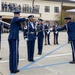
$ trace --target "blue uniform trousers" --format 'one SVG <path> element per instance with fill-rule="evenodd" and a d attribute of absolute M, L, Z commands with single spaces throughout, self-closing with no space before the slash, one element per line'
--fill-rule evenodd
<path fill-rule="evenodd" d="M 48 44 L 50 44 L 50 34 L 45 34 L 45 42 L 46 44 L 48 40 Z"/>
<path fill-rule="evenodd" d="M 0 51 L 1 49 L 1 33 L 0 35 Z"/>
<path fill-rule="evenodd" d="M 75 40 L 73 40 L 72 42 L 71 40 L 71 44 L 72 52 L 72 58 L 75 63 Z"/>
<path fill-rule="evenodd" d="M 9 44 L 10 53 L 9 56 L 9 67 L 10 71 L 15 71 L 13 72 L 17 71 L 19 60 L 19 54 L 18 50 L 19 46 L 19 41 L 15 39 L 10 39 L 12 40 L 8 40 Z"/>
<path fill-rule="evenodd" d="M 28 40 L 27 42 L 27 46 L 28 58 L 29 62 L 30 61 L 34 60 L 34 52 L 35 40 L 30 41 L 32 40 Z"/>
<path fill-rule="evenodd" d="M 54 44 L 58 44 L 58 34 L 55 34 L 54 32 Z"/>
<path fill-rule="evenodd" d="M 43 44 L 43 37 L 38 37 L 38 54 L 42 54 Z"/>

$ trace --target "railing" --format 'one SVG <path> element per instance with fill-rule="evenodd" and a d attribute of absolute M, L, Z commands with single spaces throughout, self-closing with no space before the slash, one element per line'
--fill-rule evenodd
<path fill-rule="evenodd" d="M 35 9 L 31 8 L 24 7 L 19 10 L 23 13 L 34 13 L 39 14 L 39 10 L 34 8 Z M 12 11 L 16 9 L 14 8 L 15 9 L 4 8 L 0 11 L 5 12 L 14 12 Z"/>
<path fill-rule="evenodd" d="M 10 4 L 4 3 L 3 2 L 1 8 L 2 10 L 0 11 L 7 12 L 14 12 L 12 11 L 16 9 L 14 8 L 18 8 L 21 12 L 26 13 L 34 13 L 39 14 L 39 7 L 37 7 L 38 5 L 35 5 L 32 9 L 32 7 L 26 4 L 22 6 L 20 5 L 9 3 Z M 36 7 L 35 7 L 35 6 L 36 6 Z"/>

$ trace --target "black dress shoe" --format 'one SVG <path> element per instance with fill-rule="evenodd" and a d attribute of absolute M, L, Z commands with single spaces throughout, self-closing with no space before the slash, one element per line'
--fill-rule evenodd
<path fill-rule="evenodd" d="M 34 62 L 34 60 L 30 60 L 33 62 Z"/>
<path fill-rule="evenodd" d="M 58 44 L 59 46 L 59 43 L 55 43 Z"/>
<path fill-rule="evenodd" d="M 20 70 L 15 71 L 13 72 L 14 74 L 20 72 Z"/>
<path fill-rule="evenodd" d="M 43 44 L 46 45 L 48 44 Z"/>
<path fill-rule="evenodd" d="M 10 71 L 10 73 L 14 73 L 14 71 Z"/>
<path fill-rule="evenodd" d="M 56 43 L 53 44 L 56 45 Z"/>
<path fill-rule="evenodd" d="M 50 45 L 52 44 L 47 44 Z"/>
<path fill-rule="evenodd" d="M 34 60 L 27 60 L 30 62 L 34 62 Z"/>
<path fill-rule="evenodd" d="M 68 63 L 72 64 L 75 64 L 75 61 L 71 61 Z"/>
<path fill-rule="evenodd" d="M 40 53 L 38 53 L 38 55 L 43 55 Z"/>
<path fill-rule="evenodd" d="M 3 59 L 1 58 L 0 58 L 1 61 Z"/>

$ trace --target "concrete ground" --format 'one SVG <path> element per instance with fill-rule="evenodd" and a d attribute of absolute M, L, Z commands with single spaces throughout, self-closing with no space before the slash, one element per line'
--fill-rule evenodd
<path fill-rule="evenodd" d="M 42 55 L 38 55 L 37 52 L 38 51 L 37 46 L 37 41 L 36 39 L 35 50 L 35 54 L 34 56 L 35 62 L 31 62 L 31 63 L 27 61 L 27 49 L 26 42 L 23 38 L 23 34 L 24 33 L 20 32 L 20 40 L 19 53 L 20 59 L 19 66 L 20 72 L 16 74 L 10 74 L 9 67 L 9 47 L 7 39 L 8 38 L 8 34 L 4 33 L 3 35 L 2 33 L 2 45 L 1 52 L 0 52 L 3 59 L 1 60 L 0 61 L 0 73 L 3 73 L 1 74 L 0 75 L 4 74 L 2 75 L 75 75 L 75 64 L 69 64 L 69 60 L 70 61 L 72 60 L 71 49 L 70 44 L 67 44 L 68 40 L 67 39 L 67 33 L 65 32 L 60 32 L 59 35 L 59 45 L 54 45 L 53 42 L 53 35 L 52 31 L 50 36 L 52 37 L 50 37 L 51 45 L 43 45 L 43 51 Z"/>

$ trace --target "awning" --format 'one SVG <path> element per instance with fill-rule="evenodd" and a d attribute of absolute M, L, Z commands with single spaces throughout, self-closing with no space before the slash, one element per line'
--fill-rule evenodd
<path fill-rule="evenodd" d="M 75 9 L 69 9 L 71 10 L 66 10 L 66 12 L 75 12 Z"/>

